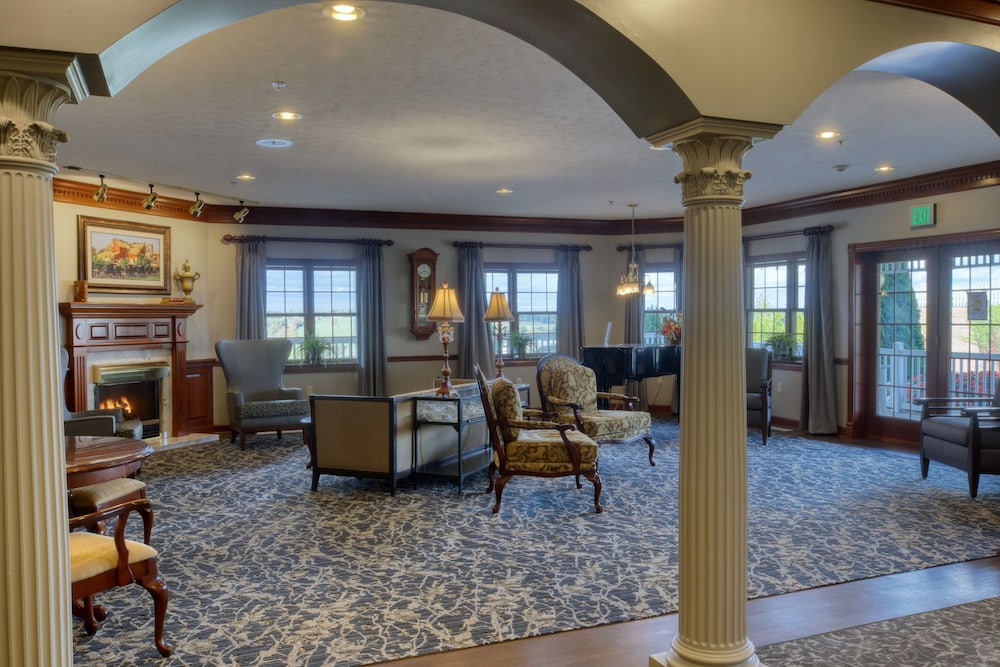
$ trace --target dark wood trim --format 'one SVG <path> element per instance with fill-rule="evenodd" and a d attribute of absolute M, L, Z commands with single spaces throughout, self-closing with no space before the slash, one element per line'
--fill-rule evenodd
<path fill-rule="evenodd" d="M 356 211 L 267 207 L 252 207 L 252 224 L 299 227 L 306 226 L 348 228 L 433 229 L 459 232 L 480 231 L 486 232 L 579 234 L 591 236 L 616 236 L 628 233 L 629 219 L 605 220 L 512 217 L 372 211 Z M 858 208 L 1000 185 L 1000 160 L 847 190 L 830 192 L 769 205 L 745 209 L 742 214 L 744 226 L 854 208 Z M 147 212 L 140 207 L 146 193 L 110 189 L 107 202 L 97 203 L 91 199 L 95 186 L 56 178 L 53 182 L 54 201 L 212 223 L 232 223 L 232 215 L 239 206 L 206 205 L 200 219 L 188 214 L 189 200 L 160 197 L 156 208 Z M 678 233 L 683 232 L 683 217 L 636 220 L 637 234 Z"/>
<path fill-rule="evenodd" d="M 902 7 L 1000 26 L 1000 4 L 994 0 L 870 0 L 870 1 Z"/>

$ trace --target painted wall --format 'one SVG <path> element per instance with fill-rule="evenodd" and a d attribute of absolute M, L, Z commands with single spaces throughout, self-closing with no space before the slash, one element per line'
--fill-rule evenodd
<path fill-rule="evenodd" d="M 192 297 L 203 306 L 189 321 L 189 359 L 214 358 L 214 341 L 235 336 L 236 248 L 221 241 L 224 234 L 253 234 L 354 239 L 360 236 L 390 239 L 395 243 L 384 250 L 389 302 L 399 304 L 387 314 L 389 357 L 419 356 L 431 359 L 389 364 L 389 384 L 392 394 L 430 387 L 439 371 L 441 347 L 436 335 L 425 341 L 417 341 L 409 331 L 409 263 L 406 255 L 419 247 L 429 247 L 440 253 L 437 266 L 437 282 L 457 280 L 457 254 L 453 241 L 557 243 L 590 243 L 595 250 L 581 253 L 581 272 L 585 279 L 585 339 L 588 344 L 601 344 L 608 321 L 612 322 L 611 342 L 621 342 L 624 329 L 624 303 L 613 296 L 613 288 L 624 268 L 625 258 L 615 247 L 628 237 L 594 237 L 535 234 L 513 238 L 501 233 L 459 233 L 436 230 L 403 230 L 375 229 L 363 234 L 353 229 L 265 227 L 248 224 L 210 224 L 56 202 L 54 209 L 59 301 L 72 300 L 72 282 L 78 278 L 77 215 L 83 215 L 171 227 L 171 272 L 188 260 L 193 270 L 201 273 Z M 909 201 L 746 227 L 744 233 L 748 237 L 824 224 L 833 224 L 834 263 L 833 282 L 837 297 L 836 358 L 847 356 L 848 244 L 1000 228 L 1000 186 L 933 198 L 938 205 L 938 227 L 911 231 L 908 217 Z M 776 417 L 797 422 L 801 387 L 799 371 L 778 369 L 773 380 L 782 387 L 774 396 Z M 286 385 L 312 388 L 315 393 L 355 393 L 354 373 L 286 374 Z M 269 257 L 351 257 L 354 245 L 273 243 L 268 248 Z M 484 261 L 555 261 L 551 250 L 484 248 Z M 805 236 L 796 236 L 750 242 L 751 257 L 804 250 Z M 652 405 L 670 405 L 673 401 L 673 381 L 669 378 L 647 380 L 646 393 Z M 225 423 L 225 383 L 220 369 L 215 376 L 215 422 Z M 847 367 L 840 365 L 838 371 L 838 423 L 845 424 Z M 91 301 L 157 302 L 161 298 L 92 293 Z M 534 366 L 507 365 L 507 376 L 534 384 Z M 680 234 L 637 235 L 638 243 L 670 243 L 682 240 Z M 650 251 L 646 261 L 670 260 L 671 251 Z"/>

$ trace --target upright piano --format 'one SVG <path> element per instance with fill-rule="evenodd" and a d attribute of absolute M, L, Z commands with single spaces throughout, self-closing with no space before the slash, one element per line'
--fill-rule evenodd
<path fill-rule="evenodd" d="M 663 345 L 653 346 L 633 345 L 620 345 L 616 346 L 585 346 L 581 348 L 581 363 L 595 371 L 597 391 L 610 391 L 611 387 L 617 385 L 624 385 L 628 382 L 666 375 L 676 375 L 679 386 L 681 346 Z"/>

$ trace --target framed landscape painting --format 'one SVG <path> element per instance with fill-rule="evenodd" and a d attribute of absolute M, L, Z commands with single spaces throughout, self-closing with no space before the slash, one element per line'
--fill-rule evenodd
<path fill-rule="evenodd" d="M 86 281 L 90 292 L 170 294 L 170 227 L 102 219 L 82 215 L 78 217 L 79 240 L 79 278 Z"/>

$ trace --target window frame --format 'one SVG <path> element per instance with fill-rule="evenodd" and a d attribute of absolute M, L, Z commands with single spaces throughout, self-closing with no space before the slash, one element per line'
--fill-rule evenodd
<path fill-rule="evenodd" d="M 358 360 L 356 355 L 360 347 L 360 337 L 358 333 L 359 319 L 357 289 L 358 271 L 357 262 L 350 259 L 272 258 L 268 257 L 266 270 L 301 270 L 303 281 L 302 299 L 304 311 L 300 313 L 272 313 L 267 308 L 267 296 L 269 291 L 265 289 L 265 320 L 271 315 L 301 316 L 303 321 L 302 337 L 294 338 L 267 336 L 269 338 L 290 340 L 293 346 L 285 372 L 295 369 L 312 371 L 333 368 L 356 367 Z M 317 318 L 331 315 L 351 317 L 354 323 L 350 346 L 356 356 L 345 358 L 334 358 L 319 364 L 308 363 L 298 352 L 298 347 L 301 342 L 301 338 L 307 335 L 315 335 Z M 353 311 L 346 313 L 316 312 L 316 275 L 317 271 L 347 271 L 351 273 L 350 282 L 353 293 Z"/>
<path fill-rule="evenodd" d="M 784 317 L 785 333 L 790 333 L 795 337 L 796 345 L 795 351 L 791 358 L 776 360 L 785 363 L 801 363 L 805 344 L 806 311 L 805 306 L 805 282 L 807 259 L 804 251 L 798 252 L 762 255 L 746 258 L 746 302 L 744 311 L 745 321 L 745 341 L 747 347 L 768 347 L 767 340 L 777 332 L 772 330 L 765 338 L 755 340 L 763 331 L 754 332 L 754 313 L 779 313 Z M 784 288 L 785 296 L 785 308 L 755 308 L 754 297 L 757 288 L 754 279 L 756 269 L 769 266 L 783 266 L 786 276 Z M 800 268 L 802 284 L 800 284 Z"/>
<path fill-rule="evenodd" d="M 648 299 L 647 295 L 642 295 L 643 319 L 642 341 L 646 345 L 661 345 L 666 343 L 661 333 L 663 318 L 672 315 L 682 315 L 683 311 L 681 299 L 681 282 L 679 278 L 679 264 L 675 262 L 647 262 L 643 269 L 642 284 L 652 283 L 655 290 L 660 280 L 654 282 L 649 274 L 673 273 L 673 290 L 657 290 L 657 293 L 672 293 L 675 308 L 671 309 L 661 308 L 652 309 L 647 307 Z M 659 316 L 659 324 L 654 328 L 647 328 L 647 321 L 653 316 Z"/>
<path fill-rule="evenodd" d="M 551 292 L 546 290 L 546 294 L 552 293 L 558 300 L 558 266 L 554 263 L 514 262 L 483 262 L 483 276 L 486 289 L 485 297 L 487 305 L 495 284 L 488 274 L 506 273 L 508 290 L 500 290 L 505 294 L 510 308 L 516 319 L 505 328 L 506 333 L 501 344 L 503 354 L 514 356 L 511 348 L 509 332 L 521 329 L 522 308 L 520 310 L 517 289 L 517 274 L 549 274 L 556 280 L 556 290 Z M 522 358 L 535 360 L 556 349 L 558 330 L 558 311 L 556 306 L 550 311 L 525 311 L 525 314 L 537 313 L 548 317 L 552 324 L 552 331 L 545 334 L 545 340 L 550 343 L 551 350 L 547 349 L 543 352 L 539 352 L 536 347 Z M 534 330 L 527 334 L 534 339 L 539 335 Z M 495 335 L 491 327 L 489 334 L 495 344 Z"/>

